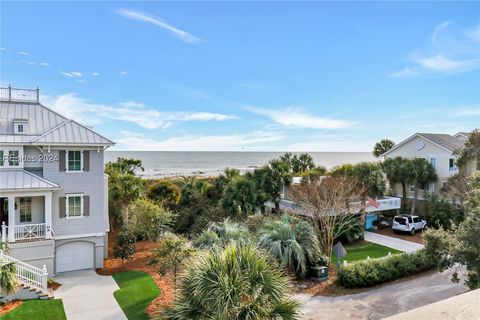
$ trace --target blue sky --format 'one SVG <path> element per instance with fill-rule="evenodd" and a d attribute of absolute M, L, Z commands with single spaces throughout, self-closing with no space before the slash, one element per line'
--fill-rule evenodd
<path fill-rule="evenodd" d="M 117 142 L 116 149 L 146 150 L 369 151 L 375 141 L 388 136 L 398 142 L 416 132 L 440 132 L 453 133 L 480 127 L 480 3 L 346 2 L 232 2 L 228 3 L 208 2 L 84 2 L 80 3 L 54 2 L 1 2 L 1 84 L 30 88 L 39 86 L 44 104 L 88 125 Z"/>

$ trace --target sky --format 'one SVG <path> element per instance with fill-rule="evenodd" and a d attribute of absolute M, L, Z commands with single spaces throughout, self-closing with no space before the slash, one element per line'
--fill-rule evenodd
<path fill-rule="evenodd" d="M 373 144 L 384 137 L 399 142 L 416 132 L 456 133 L 480 127 L 480 3 L 470 2 L 143 2 L 15 2 L 1 1 L 0 6 L 0 85 L 40 89 L 42 104 L 91 127 L 116 142 L 116 150 L 211 151 L 371 151 Z"/>

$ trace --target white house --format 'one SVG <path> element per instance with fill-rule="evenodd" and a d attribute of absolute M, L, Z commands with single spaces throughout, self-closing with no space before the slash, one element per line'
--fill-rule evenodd
<path fill-rule="evenodd" d="M 107 255 L 109 223 L 108 216 L 108 189 L 107 179 L 104 173 L 104 149 L 115 144 L 91 129 L 48 108 L 39 102 L 39 90 L 17 89 L 10 88 L 0 88 L 0 208 L 1 240 L 8 243 L 9 255 L 3 255 L 2 259 L 17 259 L 17 273 L 23 282 L 28 282 L 31 287 L 46 289 L 46 277 L 42 275 L 47 272 L 49 277 L 62 272 L 103 267 L 103 261 Z M 36 276 L 36 280 L 29 279 L 29 275 Z"/>
<path fill-rule="evenodd" d="M 456 165 L 457 158 L 454 154 L 455 150 L 462 148 L 468 138 L 470 133 L 464 132 L 460 132 L 454 135 L 431 133 L 416 133 L 403 141 L 397 144 L 390 150 L 383 154 L 383 158 L 389 158 L 402 157 L 410 159 L 417 157 L 425 159 L 430 162 L 435 169 L 438 177 L 437 181 L 429 184 L 424 191 L 435 193 L 441 196 L 440 191 L 442 187 L 446 182 L 448 178 L 457 173 L 459 169 Z M 479 169 L 476 166 L 476 162 L 472 160 L 467 164 L 466 172 L 469 174 Z M 401 196 L 402 192 L 401 187 L 398 183 L 396 186 L 392 186 L 392 191 L 397 195 Z M 407 188 L 407 197 L 413 198 L 414 194 L 414 186 L 412 185 Z M 423 193 L 419 193 L 420 198 Z"/>

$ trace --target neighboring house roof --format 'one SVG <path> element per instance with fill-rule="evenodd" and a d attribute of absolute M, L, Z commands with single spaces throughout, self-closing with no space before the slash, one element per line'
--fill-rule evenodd
<path fill-rule="evenodd" d="M 454 136 L 447 134 L 423 133 L 415 133 L 415 134 L 404 140 L 398 144 L 397 144 L 391 149 L 383 154 L 382 157 L 390 153 L 411 140 L 416 137 L 421 137 L 446 150 L 446 151 L 453 152 L 457 149 L 463 147 L 464 141 L 461 140 Z"/>
<path fill-rule="evenodd" d="M 41 103 L 0 101 L 0 144 L 24 144 L 47 145 L 53 144 L 62 145 L 83 145 L 110 146 L 115 143 L 102 136 L 91 129 L 63 116 L 43 105 Z M 14 134 L 13 122 L 18 119 L 24 119 L 28 120 L 28 134 Z"/>
<path fill-rule="evenodd" d="M 4 171 L 0 171 L 0 191 L 10 191 L 22 189 L 48 189 L 50 190 L 59 188 L 60 187 L 56 184 L 24 170 L 6 170 Z"/>

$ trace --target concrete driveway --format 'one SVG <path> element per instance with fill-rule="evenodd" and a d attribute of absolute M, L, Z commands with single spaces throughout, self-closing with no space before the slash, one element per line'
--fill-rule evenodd
<path fill-rule="evenodd" d="M 362 293 L 336 297 L 314 296 L 303 294 L 294 295 L 293 298 L 301 303 L 301 310 L 304 315 L 304 319 L 313 320 L 317 319 L 321 320 L 356 319 L 381 319 L 451 297 L 465 292 L 469 289 L 463 284 L 463 279 L 458 283 L 451 283 L 450 278 L 453 271 L 446 271 L 443 273 L 436 273 L 397 283 L 370 290 Z"/>
<path fill-rule="evenodd" d="M 411 253 L 423 248 L 424 246 L 420 244 L 408 241 L 397 238 L 391 237 L 376 233 L 365 231 L 364 234 L 365 240 L 374 243 L 378 244 L 399 250 L 404 252 Z"/>
<path fill-rule="evenodd" d="M 55 297 L 63 300 L 66 315 L 68 320 L 122 320 L 127 319 L 114 297 L 112 293 L 120 288 L 111 276 L 100 276 L 94 271 L 90 270 L 88 271 L 78 271 L 65 273 L 55 277 L 55 281 L 62 284 L 55 292 Z"/>

